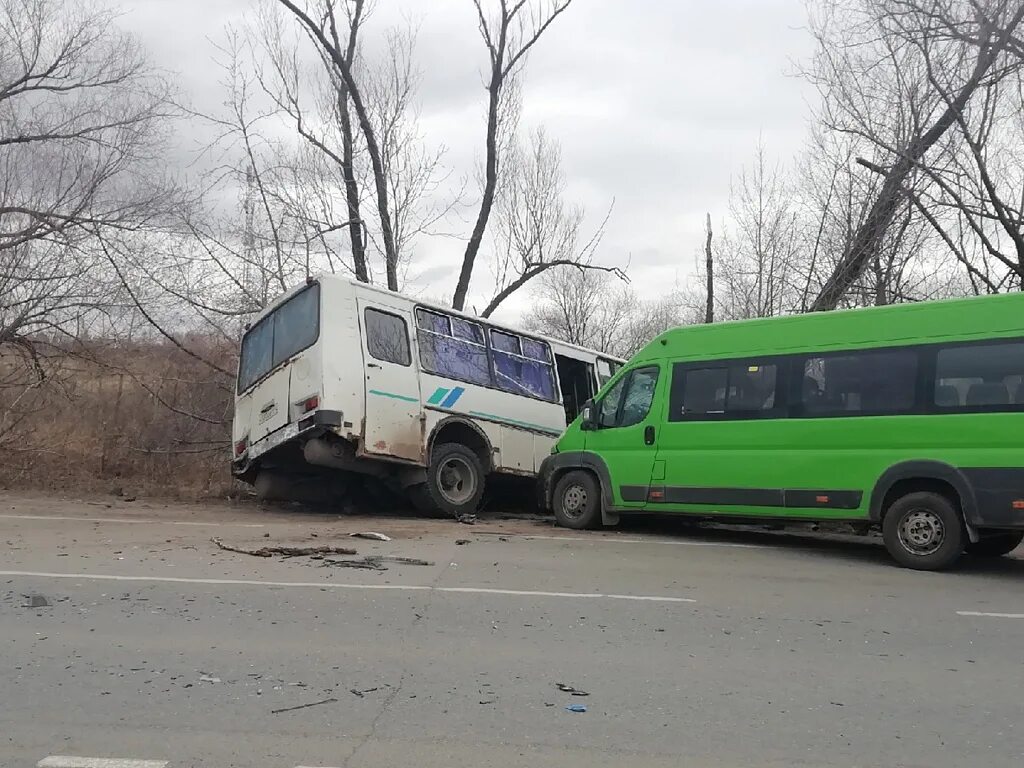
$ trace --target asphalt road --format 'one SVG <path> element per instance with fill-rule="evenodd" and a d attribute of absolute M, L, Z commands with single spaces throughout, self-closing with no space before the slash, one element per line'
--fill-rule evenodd
<path fill-rule="evenodd" d="M 690 768 L 825 766 L 1020 766 L 1024 760 L 1022 648 L 1024 644 L 1024 558 L 966 562 L 957 572 L 936 574 L 899 570 L 875 541 L 739 531 L 700 531 L 667 524 L 580 535 L 528 520 L 484 522 L 472 527 L 444 521 L 359 518 L 228 507 L 68 501 L 0 493 L 0 766 L 66 768 L 291 768 L 295 766 L 473 766 L 686 766 Z M 211 536 L 231 546 L 354 546 L 360 553 L 422 558 L 432 565 L 387 563 L 385 571 L 355 570 L 304 557 L 261 558 L 219 550 Z M 349 539 L 359 529 L 390 533 L 391 542 Z M 590 694 L 578 697 L 558 689 L 559 682 Z"/>

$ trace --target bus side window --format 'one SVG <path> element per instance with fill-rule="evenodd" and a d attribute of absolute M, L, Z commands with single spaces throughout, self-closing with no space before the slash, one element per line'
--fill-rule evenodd
<path fill-rule="evenodd" d="M 367 307 L 364 312 L 367 349 L 372 357 L 381 361 L 408 367 L 411 363 L 411 353 L 406 325 L 401 317 L 375 309 Z"/>

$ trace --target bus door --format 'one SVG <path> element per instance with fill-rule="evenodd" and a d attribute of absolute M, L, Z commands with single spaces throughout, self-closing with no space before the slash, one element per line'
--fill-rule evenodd
<path fill-rule="evenodd" d="M 657 404 L 665 387 L 657 365 L 644 365 L 628 371 L 595 403 L 596 428 L 586 432 L 585 450 L 600 455 L 609 472 L 615 505 L 640 509 L 646 505 L 653 467 L 657 454 L 657 441 L 662 409 Z"/>
<path fill-rule="evenodd" d="M 413 326 L 411 314 L 402 306 L 385 304 L 376 298 L 369 301 L 358 298 L 364 365 L 365 391 L 365 415 L 363 429 L 363 453 L 416 461 L 423 461 L 424 441 L 418 370 L 413 362 L 410 330 Z"/>

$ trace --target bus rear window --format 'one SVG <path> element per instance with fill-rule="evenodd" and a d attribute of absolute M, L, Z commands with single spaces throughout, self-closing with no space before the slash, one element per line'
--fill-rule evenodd
<path fill-rule="evenodd" d="M 319 305 L 320 293 L 319 284 L 314 284 L 290 299 L 248 331 L 242 341 L 238 380 L 238 393 L 246 390 L 269 373 L 274 368 L 313 344 L 319 336 Z"/>

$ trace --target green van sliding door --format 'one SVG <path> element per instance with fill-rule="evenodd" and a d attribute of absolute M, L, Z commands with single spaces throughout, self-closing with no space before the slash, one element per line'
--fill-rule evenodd
<path fill-rule="evenodd" d="M 641 508 L 645 505 L 657 448 L 657 435 L 664 409 L 661 404 L 667 391 L 666 377 L 657 365 L 645 365 L 626 371 L 596 404 L 598 410 L 596 429 L 586 432 L 585 450 L 596 453 L 603 459 L 609 471 L 615 506 Z"/>
<path fill-rule="evenodd" d="M 785 515 L 784 488 L 793 482 L 794 461 L 798 461 L 787 428 L 787 400 L 788 362 L 782 357 L 669 364 L 667 374 L 670 378 L 668 404 L 658 443 L 657 463 L 652 481 L 650 509 L 660 511 L 705 511 L 726 514 Z"/>

